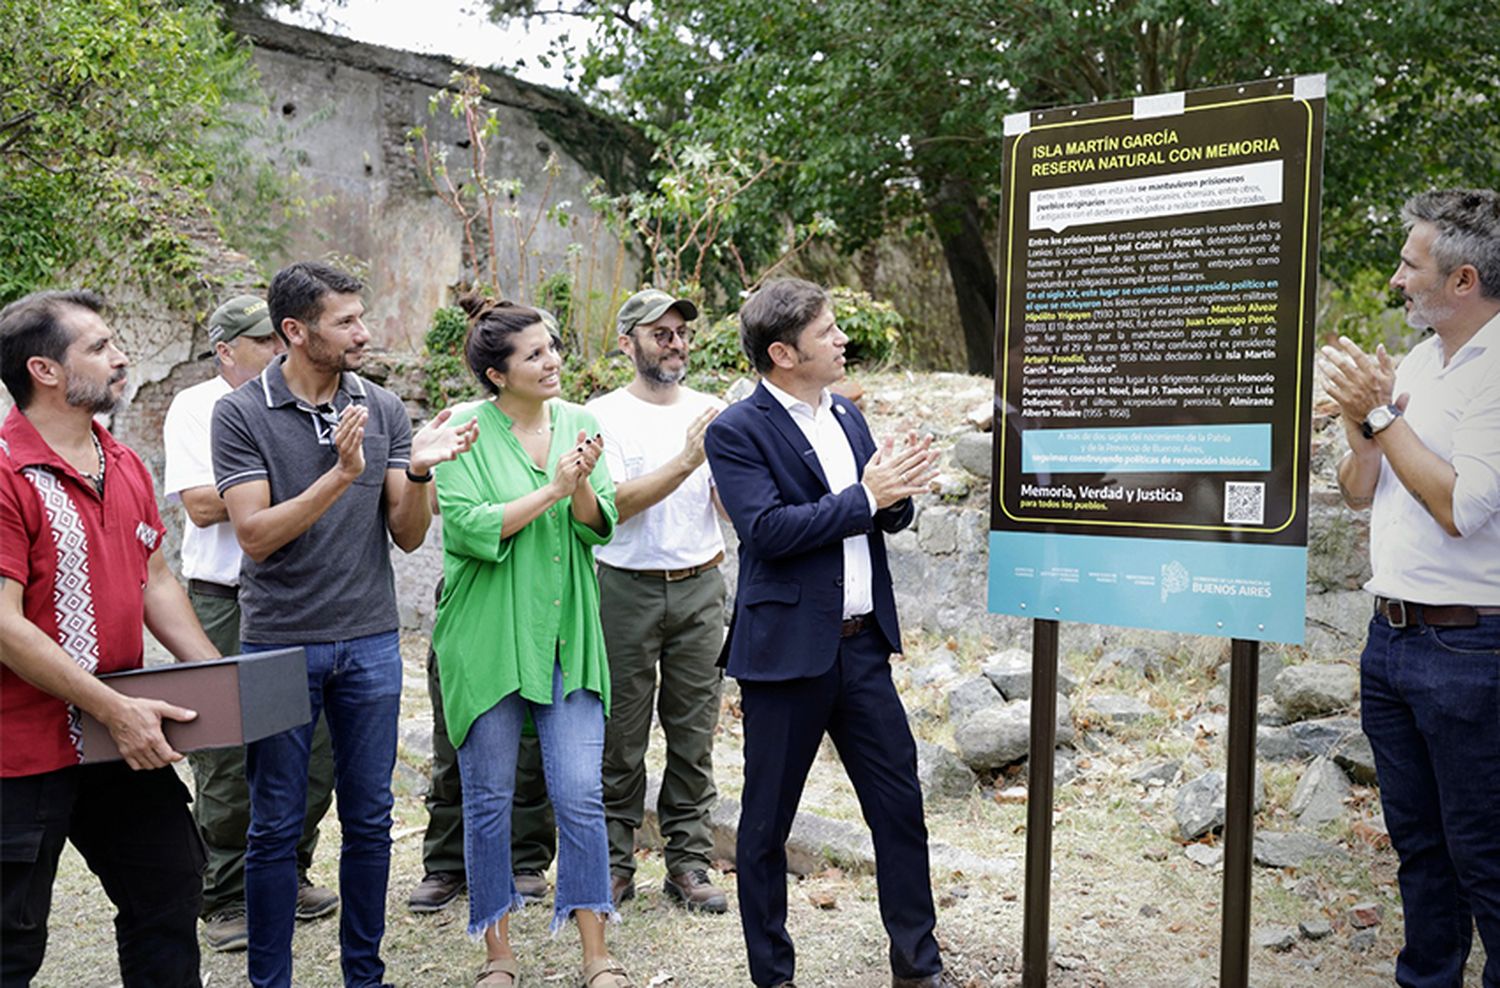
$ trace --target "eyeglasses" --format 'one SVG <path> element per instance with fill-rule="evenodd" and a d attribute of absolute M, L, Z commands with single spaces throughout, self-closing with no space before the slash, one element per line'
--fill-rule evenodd
<path fill-rule="evenodd" d="M 688 327 L 672 328 L 661 327 L 651 331 L 651 335 L 658 347 L 665 347 L 671 344 L 674 337 L 680 338 L 684 345 L 691 345 L 695 334 L 693 329 Z"/>

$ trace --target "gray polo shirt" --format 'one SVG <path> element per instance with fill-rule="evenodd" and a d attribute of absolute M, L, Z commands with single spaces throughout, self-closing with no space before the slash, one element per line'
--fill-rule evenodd
<path fill-rule="evenodd" d="M 260 375 L 219 400 L 214 409 L 212 428 L 213 465 L 218 493 L 245 482 L 268 481 L 272 505 L 295 498 L 338 462 L 332 437 L 338 414 L 352 402 L 369 407 L 364 439 L 365 469 L 312 527 L 261 562 L 243 558 L 240 582 L 241 640 L 261 644 L 298 644 L 340 641 L 397 629 L 398 621 L 384 491 L 386 471 L 408 467 L 413 432 L 405 407 L 395 394 L 350 372 L 343 373 L 332 402 L 316 408 L 297 399 L 288 388 L 283 373 L 284 356 L 272 361 Z"/>

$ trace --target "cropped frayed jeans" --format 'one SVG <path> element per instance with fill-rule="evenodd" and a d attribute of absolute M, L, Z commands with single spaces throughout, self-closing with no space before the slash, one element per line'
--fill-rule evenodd
<path fill-rule="evenodd" d="M 326 717 L 334 753 L 336 802 L 342 834 L 339 868 L 341 962 L 346 987 L 359 988 L 383 984 L 385 968 L 379 952 L 385 928 L 385 910 L 391 850 L 392 773 L 395 764 L 402 672 L 398 632 L 392 631 L 343 641 L 305 645 L 312 721 L 303 726 L 247 745 L 246 772 L 251 797 L 251 819 L 245 863 L 245 898 L 249 931 L 248 974 L 255 988 L 284 988 L 292 982 L 291 947 L 298 882 L 296 851 L 306 813 L 309 759 L 313 730 L 321 710 Z M 246 654 L 286 646 L 245 643 Z"/>
<path fill-rule="evenodd" d="M 464 851 L 470 908 L 469 935 L 478 938 L 522 902 L 515 889 L 511 857 L 511 828 L 517 757 L 522 729 L 529 711 L 540 741 L 547 792 L 554 808 L 558 829 L 557 878 L 552 930 L 557 930 L 575 910 L 589 910 L 605 918 L 614 912 L 610 889 L 608 838 L 603 808 L 601 773 L 605 718 L 600 696 L 582 688 L 565 695 L 561 667 L 554 664 L 552 704 L 533 704 L 512 692 L 474 721 L 457 753 L 463 788 Z"/>
<path fill-rule="evenodd" d="M 1386 823 L 1401 865 L 1398 872 L 1407 939 L 1397 962 L 1396 982 L 1404 988 L 1450 988 L 1461 984 L 1476 922 L 1488 955 L 1481 982 L 1484 988 L 1500 988 L 1500 616 L 1483 616 L 1473 628 L 1392 627 L 1384 616 L 1374 617 L 1361 661 L 1362 724 L 1374 753 Z"/>

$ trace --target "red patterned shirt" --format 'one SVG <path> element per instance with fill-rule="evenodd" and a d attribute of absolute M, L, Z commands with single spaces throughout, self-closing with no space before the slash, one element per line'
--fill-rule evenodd
<path fill-rule="evenodd" d="M 20 410 L 13 408 L 0 428 L 0 574 L 23 585 L 23 615 L 62 647 L 82 667 L 96 674 L 141 667 L 144 594 L 150 555 L 160 546 L 163 532 L 150 474 L 138 456 L 97 424 L 93 425 L 105 459 L 104 495 L 52 450 Z M 78 764 L 78 712 L 63 701 L 32 686 L 7 667 L 0 667 L 0 777 L 27 776 Z"/>

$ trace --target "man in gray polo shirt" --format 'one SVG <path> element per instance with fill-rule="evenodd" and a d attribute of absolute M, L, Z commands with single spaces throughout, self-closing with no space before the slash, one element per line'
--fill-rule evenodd
<path fill-rule="evenodd" d="M 312 718 L 325 713 L 335 749 L 337 803 L 343 837 L 340 865 L 342 968 L 347 986 L 380 985 L 385 974 L 380 951 L 389 868 L 392 791 L 401 682 L 397 611 L 389 543 L 409 552 L 421 545 L 432 518 L 425 489 L 435 463 L 453 459 L 471 446 L 477 429 L 448 427 L 446 410 L 413 436 L 404 405 L 394 394 L 358 376 L 367 342 L 360 281 L 321 263 L 301 262 L 278 271 L 268 290 L 272 324 L 288 345 L 288 353 L 215 406 L 212 431 L 216 482 L 245 555 L 241 572 L 242 650 L 250 652 L 297 644 L 306 648 Z M 250 982 L 256 986 L 289 986 L 292 978 L 291 939 L 297 887 L 295 850 L 306 802 L 311 724 L 247 746 L 246 771 L 252 798 L 245 872 Z"/>
<path fill-rule="evenodd" d="M 250 294 L 226 300 L 208 319 L 208 336 L 217 374 L 176 394 L 164 420 L 164 491 L 166 500 L 181 503 L 188 519 L 182 534 L 181 574 L 187 581 L 190 602 L 208 637 L 224 655 L 238 654 L 240 642 L 239 573 L 242 554 L 214 483 L 210 431 L 213 409 L 217 400 L 258 375 L 284 347 L 272 328 L 266 301 Z M 245 950 L 248 940 L 243 898 L 245 842 L 250 816 L 242 747 L 190 752 L 195 788 L 193 812 L 207 855 L 203 886 L 203 939 L 212 950 L 223 951 Z M 313 885 L 306 875 L 318 837 L 318 824 L 332 804 L 333 760 L 325 723 L 315 729 L 310 766 L 309 803 L 297 852 L 300 876 L 296 917 L 305 921 L 332 913 L 339 904 L 334 891 Z"/>

